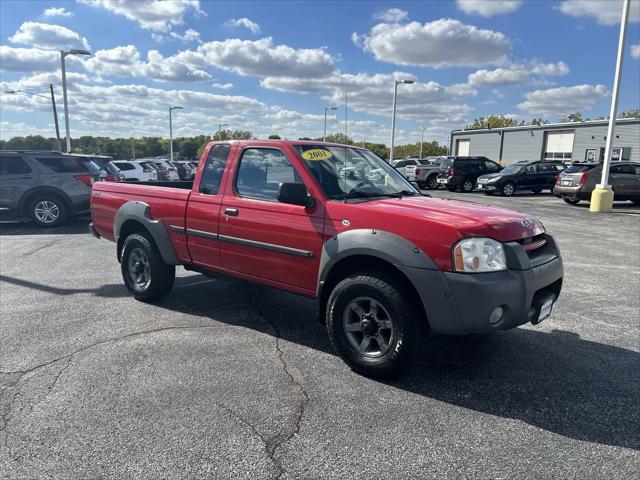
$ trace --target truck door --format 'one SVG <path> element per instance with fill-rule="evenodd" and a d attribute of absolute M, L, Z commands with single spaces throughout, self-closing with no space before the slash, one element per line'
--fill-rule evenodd
<path fill-rule="evenodd" d="M 230 156 L 231 144 L 216 144 L 211 147 L 199 180 L 196 178 L 194 183 L 199 185 L 199 190 L 191 193 L 187 207 L 186 218 L 187 248 L 192 259 L 197 264 L 208 267 L 220 267 L 220 247 L 218 237 L 219 220 L 223 194 L 222 183 L 226 176 L 226 166 Z"/>
<path fill-rule="evenodd" d="M 222 264 L 225 269 L 266 280 L 275 286 L 293 286 L 301 293 L 313 294 L 316 288 L 318 268 L 323 241 L 324 205 L 317 201 L 313 207 L 279 203 L 276 197 L 279 184 L 285 182 L 295 182 L 304 183 L 294 165 L 283 150 L 270 146 L 266 147 L 250 146 L 239 152 L 235 168 L 235 177 L 229 186 L 223 199 L 220 223 L 220 251 Z"/>

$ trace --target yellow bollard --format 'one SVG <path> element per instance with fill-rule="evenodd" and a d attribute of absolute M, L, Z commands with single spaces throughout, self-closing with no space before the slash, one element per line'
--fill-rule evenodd
<path fill-rule="evenodd" d="M 590 207 L 590 212 L 611 212 L 613 205 L 614 193 L 610 186 L 596 185 L 596 188 L 592 191 Z"/>

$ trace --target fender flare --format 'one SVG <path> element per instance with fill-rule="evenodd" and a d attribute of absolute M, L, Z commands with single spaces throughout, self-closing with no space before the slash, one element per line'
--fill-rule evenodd
<path fill-rule="evenodd" d="M 129 220 L 133 220 L 143 225 L 152 237 L 165 263 L 172 265 L 176 265 L 180 264 L 172 244 L 169 232 L 162 221 L 153 219 L 150 212 L 150 207 L 147 203 L 138 201 L 128 201 L 119 208 L 114 217 L 113 226 L 114 239 L 118 244 L 122 225 Z"/>

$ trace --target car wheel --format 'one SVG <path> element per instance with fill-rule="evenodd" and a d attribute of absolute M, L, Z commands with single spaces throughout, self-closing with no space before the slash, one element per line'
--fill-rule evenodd
<path fill-rule="evenodd" d="M 474 188 L 474 184 L 472 180 L 470 179 L 464 179 L 461 185 L 461 190 L 466 193 L 472 192 Z"/>
<path fill-rule="evenodd" d="M 502 185 L 501 190 L 501 194 L 504 196 L 511 196 L 514 194 L 515 190 L 515 186 L 512 182 L 507 182 Z"/>
<path fill-rule="evenodd" d="M 130 235 L 125 239 L 122 251 L 121 268 L 123 279 L 126 286 L 136 299 L 143 301 L 154 301 L 164 296 L 172 289 L 175 279 L 175 267 L 164 262 L 154 242 L 141 233 L 135 233 Z"/>
<path fill-rule="evenodd" d="M 575 196 L 570 196 L 566 195 L 562 197 L 562 198 L 565 203 L 572 205 L 577 205 L 580 201 L 580 199 Z"/>
<path fill-rule="evenodd" d="M 534 189 L 531 191 L 535 194 L 538 194 L 542 192 L 542 189 Z"/>
<path fill-rule="evenodd" d="M 353 370 L 365 376 L 376 378 L 387 378 L 395 376 L 407 370 L 412 363 L 421 343 L 422 327 L 420 316 L 413 305 L 412 299 L 408 297 L 395 279 L 382 273 L 372 272 L 355 274 L 338 283 L 329 297 L 326 312 L 326 323 L 329 336 L 336 351 Z"/>
<path fill-rule="evenodd" d="M 437 177 L 434 175 L 427 179 L 427 188 L 431 190 L 437 190 L 439 186 L 437 181 Z"/>
<path fill-rule="evenodd" d="M 53 227 L 61 225 L 66 219 L 68 214 L 67 207 L 64 201 L 58 196 L 50 194 L 37 196 L 30 204 L 29 209 L 29 214 L 33 222 L 40 227 Z"/>

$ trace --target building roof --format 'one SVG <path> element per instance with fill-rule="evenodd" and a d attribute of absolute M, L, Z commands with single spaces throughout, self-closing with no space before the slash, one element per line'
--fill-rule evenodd
<path fill-rule="evenodd" d="M 488 129 L 453 130 L 450 135 L 465 134 L 473 134 L 494 132 L 501 131 L 534 130 L 563 129 L 571 129 L 595 126 L 603 126 L 608 125 L 609 121 L 607 120 L 589 120 L 591 121 L 575 122 L 553 123 L 538 125 L 529 125 L 509 127 L 488 128 Z M 636 124 L 640 125 L 640 119 L 630 118 L 632 119 L 626 119 L 618 118 L 616 121 L 616 126 L 628 124 Z"/>

